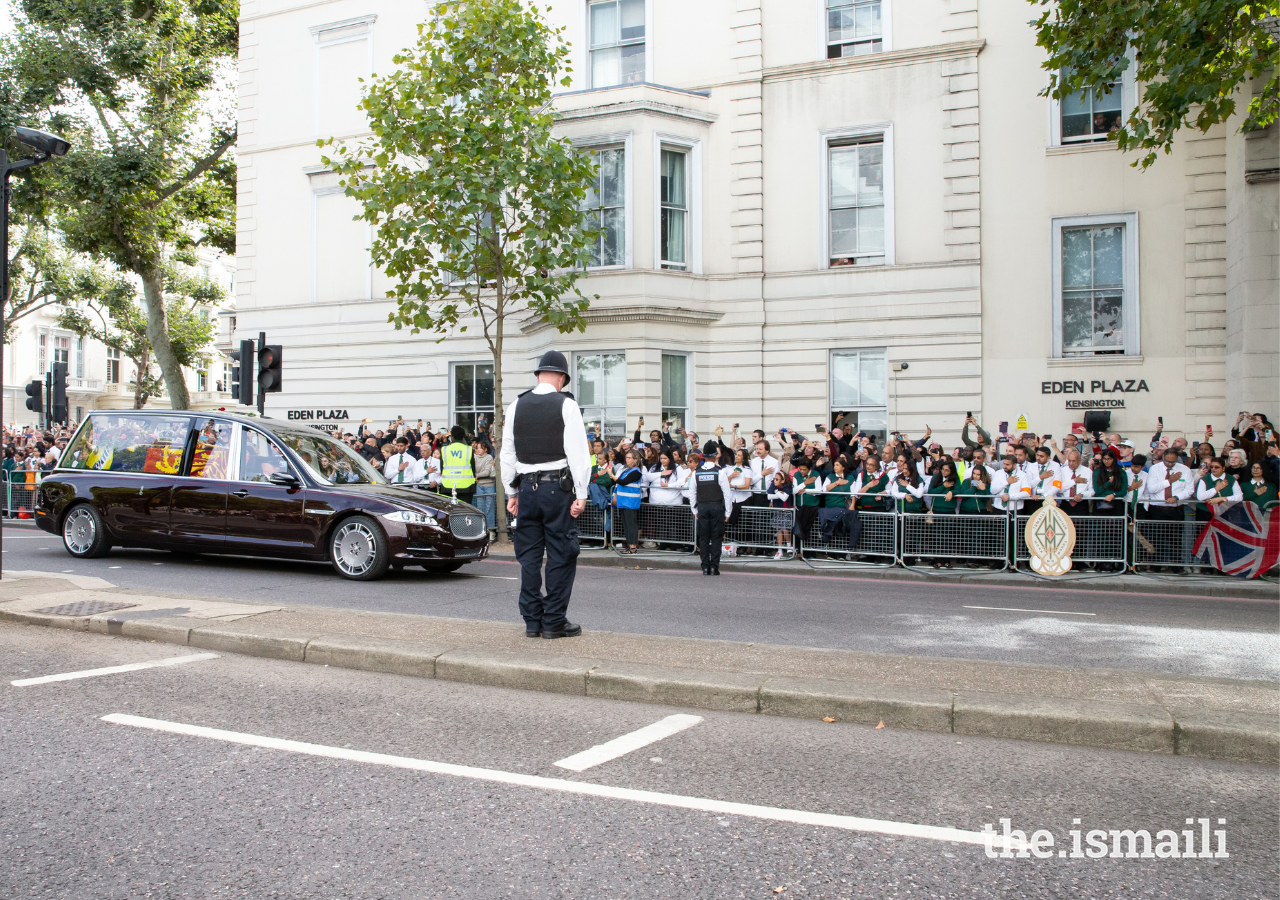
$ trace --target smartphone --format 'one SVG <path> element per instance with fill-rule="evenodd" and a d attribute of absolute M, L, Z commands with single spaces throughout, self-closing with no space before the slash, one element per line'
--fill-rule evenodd
<path fill-rule="evenodd" d="M 734 426 L 733 426 L 735 430 L 739 428 L 740 426 L 740 424 L 738 423 L 734 423 Z"/>
<path fill-rule="evenodd" d="M 824 426 L 818 423 L 815 423 L 815 429 L 820 432 L 824 430 Z"/>
<path fill-rule="evenodd" d="M 1163 417 L 1159 415 L 1158 419 L 1158 423 L 1162 428 L 1163 424 Z"/>
<path fill-rule="evenodd" d="M 1006 434 L 1008 431 L 1008 421 L 1002 421 L 999 426 L 999 430 L 1001 434 Z"/>
<path fill-rule="evenodd" d="M 966 415 L 970 418 L 973 416 L 973 412 L 971 411 L 967 411 Z"/>
<path fill-rule="evenodd" d="M 1052 434 L 1047 433 L 1043 435 L 1043 440 L 1048 440 L 1052 438 Z"/>
<path fill-rule="evenodd" d="M 1206 428 L 1206 432 L 1209 436 L 1213 436 L 1213 432 L 1212 425 L 1208 425 Z"/>

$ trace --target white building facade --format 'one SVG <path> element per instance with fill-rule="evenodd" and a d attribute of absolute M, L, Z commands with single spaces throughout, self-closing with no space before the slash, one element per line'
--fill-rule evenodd
<path fill-rule="evenodd" d="M 593 213 L 608 225 L 583 292 L 595 295 L 585 333 L 565 336 L 530 321 L 509 336 L 505 403 L 532 384 L 532 362 L 550 346 L 572 358 L 575 391 L 590 420 L 613 437 L 669 419 L 705 433 L 716 425 L 807 430 L 842 418 L 868 430 L 955 435 L 969 410 L 989 429 L 1025 416 L 1031 430 L 1061 434 L 1092 408 L 1108 408 L 1120 431 L 1147 432 L 1161 415 L 1170 434 L 1225 428 L 1240 408 L 1276 413 L 1279 364 L 1277 129 L 1247 138 L 1229 129 L 1185 137 L 1147 173 L 1132 169 L 1104 135 L 1137 90 L 1127 81 L 1110 94 L 1057 103 L 1037 95 L 1048 80 L 1021 0 L 614 0 L 554 0 L 550 17 L 574 46 L 574 85 L 556 98 L 560 132 L 601 162 Z M 354 427 L 363 417 L 471 424 L 496 408 L 488 348 L 469 331 L 439 342 L 388 326 L 387 279 L 369 264 L 370 231 L 321 160 L 316 138 L 360 136 L 360 79 L 391 70 L 391 56 L 412 42 L 431 5 L 423 0 L 244 0 L 241 28 L 236 340 L 262 332 L 284 347 L 284 391 L 268 396 L 268 415 L 327 416 Z"/>

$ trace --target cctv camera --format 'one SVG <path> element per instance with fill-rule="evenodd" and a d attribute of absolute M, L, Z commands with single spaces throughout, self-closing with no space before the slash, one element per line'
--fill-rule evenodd
<path fill-rule="evenodd" d="M 899 362 L 893 364 L 893 370 L 896 372 L 906 371 L 909 367 L 909 363 L 905 362 Z"/>
<path fill-rule="evenodd" d="M 66 140 L 44 132 L 24 127 L 15 127 L 15 136 L 18 141 L 30 147 L 46 157 L 65 155 L 69 149 L 70 145 Z"/>

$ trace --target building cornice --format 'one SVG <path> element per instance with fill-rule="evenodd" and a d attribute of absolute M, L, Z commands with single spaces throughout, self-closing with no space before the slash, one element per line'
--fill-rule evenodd
<path fill-rule="evenodd" d="M 716 113 L 701 111 L 682 106 L 642 99 L 563 110 L 556 113 L 557 123 L 603 119 L 638 114 L 646 114 L 681 120 L 687 120 L 704 123 L 714 122 L 718 117 Z"/>
<path fill-rule="evenodd" d="M 764 82 L 788 81 L 853 71 L 915 65 L 938 60 L 962 58 L 976 56 L 985 46 L 985 40 L 981 39 L 869 54 L 859 56 L 809 62 L 764 69 L 762 75 Z"/>
<path fill-rule="evenodd" d="M 602 307 L 589 307 L 584 315 L 587 326 L 612 323 L 645 322 L 649 321 L 698 326 L 710 325 L 720 320 L 725 313 L 683 307 L 652 304 L 634 304 Z M 529 335 L 536 334 L 553 326 L 538 318 L 531 316 L 519 325 L 522 334 Z"/>

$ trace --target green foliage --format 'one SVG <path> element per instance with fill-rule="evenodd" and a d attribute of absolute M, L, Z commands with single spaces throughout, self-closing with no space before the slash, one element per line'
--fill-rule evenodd
<path fill-rule="evenodd" d="M 593 164 L 565 139 L 552 136 L 551 94 L 556 82 L 568 86 L 568 47 L 561 36 L 519 0 L 470 0 L 466 4 L 441 3 L 420 30 L 416 47 L 395 56 L 396 72 L 373 80 L 361 105 L 374 136 L 355 146 L 340 145 L 326 163 L 343 175 L 347 194 L 361 200 L 364 218 L 376 227 L 372 261 L 396 281 L 387 294 L 398 303 L 389 320 L 397 326 L 446 335 L 464 318 L 477 316 L 498 358 L 504 315 L 523 308 L 563 332 L 585 329 L 583 314 L 589 302 L 575 287 L 589 259 L 590 232 L 583 232 L 580 207 L 595 173 Z"/>
<path fill-rule="evenodd" d="M 9 294 L 4 299 L 4 344 L 12 343 L 21 318 L 53 304 L 70 305 L 101 298 L 108 288 L 109 278 L 100 267 L 89 264 L 83 257 L 69 253 L 43 228 L 15 227 L 10 229 L 11 253 L 9 264 Z"/>
<path fill-rule="evenodd" d="M 134 282 L 125 276 L 100 269 L 92 269 L 99 290 L 91 296 L 81 297 L 77 305 L 67 308 L 58 319 L 58 326 L 98 341 L 119 351 L 123 357 L 132 361 L 139 376 L 135 382 L 135 408 L 141 408 L 149 398 L 160 394 L 164 381 L 154 367 L 154 357 L 147 330 L 147 315 L 139 302 Z M 211 307 L 223 299 L 222 290 L 211 281 L 184 271 L 177 266 L 167 265 L 164 271 L 164 291 L 167 304 L 166 317 L 171 345 L 180 365 L 192 368 L 202 368 L 209 363 L 208 348 L 215 335 L 216 325 L 210 314 Z"/>
<path fill-rule="evenodd" d="M 1144 151 L 1134 164 L 1145 169 L 1155 161 L 1159 151 L 1170 152 L 1175 134 L 1185 126 L 1204 131 L 1237 115 L 1237 94 L 1243 89 L 1248 92 L 1254 79 L 1265 79 L 1260 92 L 1250 98 L 1240 125 L 1243 132 L 1264 128 L 1274 122 L 1280 109 L 1277 74 L 1280 44 L 1268 34 L 1259 21 L 1280 11 L 1277 2 L 1243 3 L 1238 0 L 1109 0 L 1106 4 L 1081 0 L 1029 0 L 1046 8 L 1035 22 L 1038 44 L 1050 53 L 1043 67 L 1051 72 L 1050 87 L 1043 93 L 1061 99 L 1089 87 L 1102 94 L 1130 65 L 1129 51 L 1136 62 L 1135 78 L 1141 87 L 1140 103 L 1112 134 L 1121 151 Z"/>
<path fill-rule="evenodd" d="M 19 0 L 14 34 L 0 45 L 0 133 L 8 134 L 12 125 L 25 124 L 61 133 L 73 143 L 67 156 L 29 171 L 15 201 L 21 216 L 55 225 L 67 249 L 92 255 L 141 277 L 153 351 L 175 404 L 186 404 L 187 394 L 166 314 L 170 306 L 160 290 L 170 255 L 203 244 L 234 254 L 235 165 L 228 152 L 234 143 L 234 64 L 238 51 L 237 0 Z"/>

